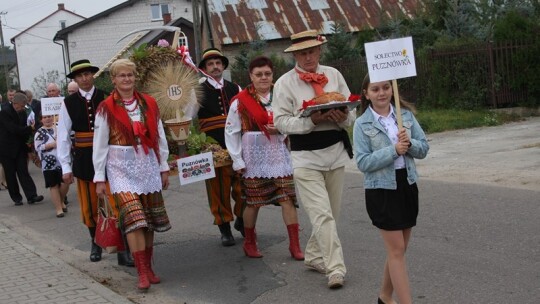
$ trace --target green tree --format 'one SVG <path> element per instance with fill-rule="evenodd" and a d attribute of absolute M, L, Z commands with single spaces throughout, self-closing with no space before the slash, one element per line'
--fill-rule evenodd
<path fill-rule="evenodd" d="M 353 42 L 354 41 L 352 33 L 347 33 L 345 24 L 341 22 L 337 22 L 332 25 L 332 34 L 328 36 L 328 41 L 326 46 L 322 57 L 322 61 L 326 62 L 349 61 L 359 56 L 360 52 L 359 50 Z"/>
<path fill-rule="evenodd" d="M 99 75 L 94 81 L 94 85 L 98 88 L 102 90 L 107 94 L 111 93 L 114 89 L 114 86 L 111 80 L 109 72 L 104 72 Z"/>
<path fill-rule="evenodd" d="M 57 70 L 53 70 L 45 72 L 41 68 L 41 74 L 35 77 L 32 84 L 32 90 L 35 96 L 42 96 L 46 95 L 46 88 L 49 83 L 57 83 L 62 89 L 65 85 L 65 82 L 60 78 L 60 74 Z"/>
<path fill-rule="evenodd" d="M 444 28 L 442 34 L 455 39 L 461 39 L 461 38 L 482 40 L 486 40 L 486 29 L 479 21 L 477 6 L 473 0 L 453 0 L 448 3 L 449 4 L 443 18 L 444 22 Z"/>
<path fill-rule="evenodd" d="M 540 32 L 540 24 L 531 11 L 515 9 L 508 11 L 494 22 L 493 29 L 493 37 L 495 41 L 516 40 L 528 40 L 537 38 Z"/>

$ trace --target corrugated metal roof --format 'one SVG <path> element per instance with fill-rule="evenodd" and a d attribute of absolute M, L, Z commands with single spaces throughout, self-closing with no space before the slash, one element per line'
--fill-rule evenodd
<path fill-rule="evenodd" d="M 315 29 L 325 34 L 331 33 L 332 25 L 336 22 L 341 22 L 345 24 L 349 33 L 371 28 L 378 25 L 383 16 L 390 17 L 400 14 L 412 16 L 417 8 L 419 0 L 208 0 L 208 11 L 213 30 L 214 39 L 218 40 L 221 45 L 247 42 L 259 39 L 268 40 L 289 38 L 291 34 L 310 29 Z"/>

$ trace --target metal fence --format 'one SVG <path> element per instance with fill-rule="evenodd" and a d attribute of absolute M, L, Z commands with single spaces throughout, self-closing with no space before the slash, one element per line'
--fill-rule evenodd
<path fill-rule="evenodd" d="M 445 99 L 465 103 L 469 106 L 487 106 L 492 108 L 511 106 L 527 99 L 528 94 L 526 85 L 517 82 L 517 77 L 523 67 L 515 62 L 527 51 L 530 43 L 516 42 L 503 42 L 501 43 L 493 43 L 475 44 L 457 47 L 453 49 L 433 50 L 423 56 L 416 56 L 416 62 L 417 76 L 399 80 L 400 94 L 410 101 L 419 104 L 425 103 L 434 106 L 440 105 L 436 100 Z M 352 92 L 357 94 L 361 93 L 361 83 L 367 71 L 367 64 L 365 58 L 359 58 L 351 62 L 341 62 L 325 63 L 335 67 L 342 72 Z"/>
<path fill-rule="evenodd" d="M 490 43 L 463 45 L 453 48 L 435 49 L 421 55 L 415 53 L 417 76 L 398 80 L 401 97 L 420 106 L 439 107 L 445 108 L 449 105 L 460 108 L 469 108 L 488 107 L 495 108 L 513 106 L 529 98 L 526 84 L 523 84 L 523 77 L 518 77 L 524 68 L 523 57 L 532 58 L 529 48 L 535 42 L 502 42 L 500 43 Z M 352 61 L 323 62 L 323 64 L 335 67 L 343 74 L 352 93 L 360 95 L 362 80 L 368 71 L 365 58 L 360 56 Z M 250 82 L 247 72 L 233 74 L 234 81 L 244 86 Z M 274 71 L 274 81 L 291 68 L 291 66 L 281 66 Z"/>

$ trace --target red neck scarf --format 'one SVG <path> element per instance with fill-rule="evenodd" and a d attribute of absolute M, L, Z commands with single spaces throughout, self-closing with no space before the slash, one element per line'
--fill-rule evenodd
<path fill-rule="evenodd" d="M 155 101 L 151 96 L 140 94 L 134 91 L 134 98 L 137 100 L 141 118 L 141 122 L 132 122 L 117 90 L 114 90 L 111 96 L 101 103 L 97 111 L 105 116 L 110 127 L 120 132 L 135 149 L 137 149 L 137 144 L 136 137 L 138 137 L 143 148 L 146 154 L 148 154 L 149 148 L 154 150 L 159 161 L 158 128 L 159 110 Z"/>
<path fill-rule="evenodd" d="M 328 79 L 326 75 L 324 74 L 313 73 L 307 72 L 303 72 L 295 68 L 295 71 L 299 74 L 299 78 L 304 81 L 310 84 L 313 88 L 317 97 L 321 95 L 324 94 L 324 86 L 328 83 Z"/>
<path fill-rule="evenodd" d="M 262 104 L 259 96 L 257 92 L 252 84 L 250 84 L 235 97 L 238 98 L 238 107 L 239 113 L 243 112 L 247 112 L 249 119 L 256 123 L 260 131 L 261 131 L 269 138 L 269 134 L 265 126 L 269 123 L 268 118 L 268 113 L 265 108 Z"/>

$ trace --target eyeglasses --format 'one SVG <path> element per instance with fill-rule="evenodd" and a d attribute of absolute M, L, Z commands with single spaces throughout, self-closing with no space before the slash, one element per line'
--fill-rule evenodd
<path fill-rule="evenodd" d="M 268 78 L 272 76 L 273 74 L 273 72 L 263 72 L 265 73 L 260 72 L 260 73 L 253 74 L 253 73 L 251 74 L 257 78 L 262 78 L 264 76 Z"/>
<path fill-rule="evenodd" d="M 114 77 L 123 78 L 131 78 L 135 77 L 135 75 L 131 73 L 127 73 L 129 74 L 119 74 Z"/>

